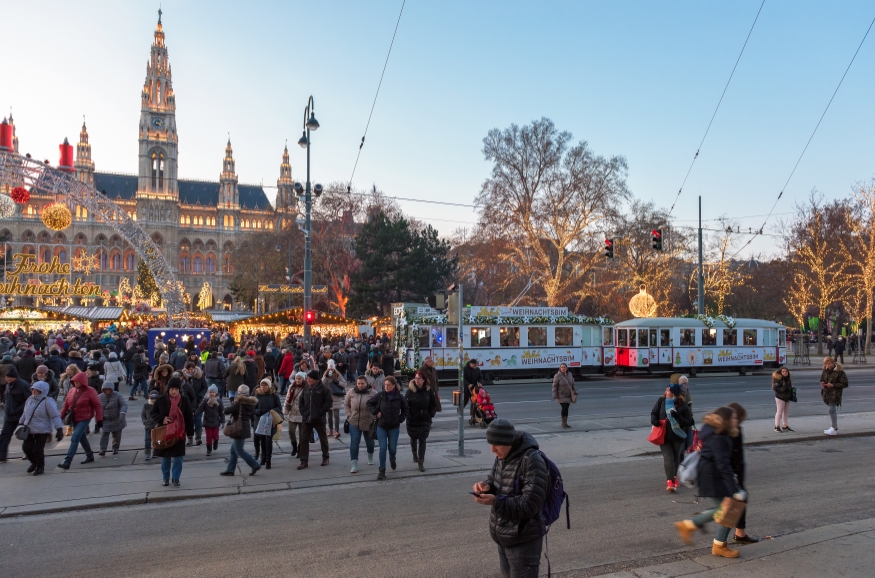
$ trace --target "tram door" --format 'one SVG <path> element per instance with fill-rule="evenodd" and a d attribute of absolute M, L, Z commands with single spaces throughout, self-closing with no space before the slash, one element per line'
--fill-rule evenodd
<path fill-rule="evenodd" d="M 672 341 L 671 336 L 672 330 L 669 328 L 658 328 L 658 360 L 656 363 L 664 365 L 667 364 L 672 366 Z"/>
<path fill-rule="evenodd" d="M 649 328 L 649 362 L 651 366 L 659 363 L 658 346 L 658 337 L 656 328 Z"/>

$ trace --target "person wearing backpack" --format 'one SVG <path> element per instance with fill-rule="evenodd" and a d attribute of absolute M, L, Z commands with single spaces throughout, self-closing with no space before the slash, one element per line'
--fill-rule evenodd
<path fill-rule="evenodd" d="M 545 460 L 535 439 L 527 432 L 518 432 L 508 420 L 497 418 L 487 427 L 486 438 L 496 458 L 491 471 L 487 478 L 473 486 L 474 502 L 491 507 L 489 523 L 490 534 L 498 547 L 501 574 L 505 577 L 537 577 L 546 528 L 542 512 L 550 487 L 550 474 Z"/>

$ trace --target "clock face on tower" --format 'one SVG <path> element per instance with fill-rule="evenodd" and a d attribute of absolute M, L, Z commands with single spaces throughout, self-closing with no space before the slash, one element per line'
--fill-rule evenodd
<path fill-rule="evenodd" d="M 164 124 L 165 124 L 163 119 L 159 117 L 154 117 L 151 122 L 152 126 L 156 129 L 160 129 L 164 128 Z"/>

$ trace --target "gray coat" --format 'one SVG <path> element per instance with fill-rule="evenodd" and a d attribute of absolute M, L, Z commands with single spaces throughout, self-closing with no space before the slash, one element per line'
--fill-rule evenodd
<path fill-rule="evenodd" d="M 552 386 L 552 398 L 558 403 L 571 403 L 572 401 L 571 396 L 574 389 L 574 378 L 569 371 L 564 374 L 560 371 L 554 376 Z"/>
<path fill-rule="evenodd" d="M 111 432 L 120 431 L 126 427 L 126 414 L 128 409 L 126 399 L 121 393 L 112 391 L 108 397 L 104 392 L 98 396 L 98 400 L 103 409 L 103 414 L 102 427 L 104 432 Z"/>
<path fill-rule="evenodd" d="M 55 401 L 53 398 L 42 395 L 29 397 L 25 403 L 24 412 L 19 421 L 20 425 L 28 425 L 32 434 L 52 434 L 55 430 L 64 427 Z"/>

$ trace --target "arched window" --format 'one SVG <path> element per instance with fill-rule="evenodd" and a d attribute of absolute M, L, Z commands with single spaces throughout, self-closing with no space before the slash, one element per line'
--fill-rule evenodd
<path fill-rule="evenodd" d="M 44 249 L 42 255 L 42 261 L 46 263 L 50 263 L 52 259 L 51 250 L 47 249 Z"/>
<path fill-rule="evenodd" d="M 67 263 L 67 254 L 65 250 L 61 249 L 58 253 L 59 263 L 63 264 Z"/>
<path fill-rule="evenodd" d="M 108 270 L 108 256 L 106 251 L 101 250 L 99 254 L 100 270 L 104 271 Z"/>
<path fill-rule="evenodd" d="M 112 257 L 112 269 L 118 271 L 116 270 L 121 270 L 122 266 L 122 258 L 120 254 L 119 253 L 115 253 Z"/>
<path fill-rule="evenodd" d="M 164 153 L 152 153 L 152 170 L 151 175 L 152 189 L 158 191 L 163 191 L 164 187 Z"/>
<path fill-rule="evenodd" d="M 125 269 L 130 271 L 134 270 L 135 266 L 135 261 L 134 254 L 130 253 L 126 256 L 125 261 Z"/>
<path fill-rule="evenodd" d="M 208 255 L 206 259 L 206 274 L 215 274 L 215 259 L 212 255 Z"/>
<path fill-rule="evenodd" d="M 231 255 L 226 253 L 223 257 L 223 273 L 228 274 L 232 272 L 231 261 Z"/>
<path fill-rule="evenodd" d="M 185 274 L 190 272 L 189 258 L 186 254 L 186 256 L 180 256 L 179 261 L 179 272 Z"/>
<path fill-rule="evenodd" d="M 202 265 L 202 260 L 200 256 L 195 256 L 193 260 L 193 272 L 197 274 L 198 274 L 203 272 Z"/>
<path fill-rule="evenodd" d="M 79 220 L 86 220 L 88 216 L 88 212 L 86 208 L 77 205 L 76 210 L 76 219 Z"/>

